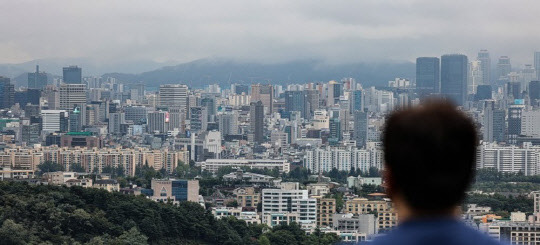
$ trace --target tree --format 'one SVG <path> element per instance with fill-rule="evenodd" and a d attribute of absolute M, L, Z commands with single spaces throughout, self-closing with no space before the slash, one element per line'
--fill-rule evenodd
<path fill-rule="evenodd" d="M 40 170 L 40 174 L 51 172 L 64 171 L 64 167 L 61 165 L 51 161 L 46 161 L 38 165 L 38 169 Z"/>
<path fill-rule="evenodd" d="M 26 229 L 21 225 L 16 223 L 12 220 L 10 219 L 6 219 L 3 223 L 0 229 L 0 240 L 4 244 L 26 244 L 29 240 L 28 233 Z"/>
<path fill-rule="evenodd" d="M 78 163 L 70 165 L 70 171 L 77 172 L 86 172 L 85 168 L 81 165 L 81 164 Z"/>
<path fill-rule="evenodd" d="M 126 231 L 116 239 L 115 240 L 113 244 L 124 245 L 146 245 L 147 243 L 148 237 L 143 234 L 140 233 L 136 227 L 132 227 L 130 230 Z"/>
<path fill-rule="evenodd" d="M 269 245 L 271 244 L 269 238 L 264 235 L 262 235 L 258 240 L 259 245 Z"/>
<path fill-rule="evenodd" d="M 225 205 L 228 207 L 232 207 L 237 208 L 238 206 L 238 202 L 235 200 L 231 202 L 229 202 Z"/>

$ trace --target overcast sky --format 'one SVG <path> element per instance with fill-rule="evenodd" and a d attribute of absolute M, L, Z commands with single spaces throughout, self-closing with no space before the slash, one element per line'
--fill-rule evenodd
<path fill-rule="evenodd" d="M 219 57 L 261 62 L 278 62 L 306 58 L 322 59 L 331 63 L 380 60 L 413 60 L 418 56 L 439 56 L 445 53 L 463 53 L 474 59 L 479 49 L 489 49 L 493 58 L 507 54 L 515 64 L 531 63 L 534 50 L 540 49 L 539 13 L 540 1 L 509 1 L 505 0 L 467 1 L 457 0 L 445 1 L 423 0 L 323 1 L 305 0 L 271 1 L 249 0 L 180 1 L 88 0 L 84 1 L 60 0 L 43 1 L 1 0 L 0 26 L 0 63 L 17 63 L 40 58 L 62 58 L 85 57 L 98 60 L 104 63 L 146 60 L 161 62 L 184 62 L 207 57 Z"/>

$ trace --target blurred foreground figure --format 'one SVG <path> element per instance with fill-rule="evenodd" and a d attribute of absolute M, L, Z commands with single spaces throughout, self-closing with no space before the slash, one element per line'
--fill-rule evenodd
<path fill-rule="evenodd" d="M 400 222 L 397 228 L 387 234 L 375 239 L 371 244 L 407 244 L 415 245 L 432 244 L 436 245 L 473 244 L 499 244 L 497 241 L 467 226 L 459 220 L 458 207 L 465 197 L 465 193 L 475 175 L 475 159 L 477 140 L 475 127 L 472 120 L 459 111 L 451 103 L 440 101 L 432 101 L 418 107 L 394 112 L 387 121 L 383 137 L 386 186 L 388 194 L 396 206 Z"/>

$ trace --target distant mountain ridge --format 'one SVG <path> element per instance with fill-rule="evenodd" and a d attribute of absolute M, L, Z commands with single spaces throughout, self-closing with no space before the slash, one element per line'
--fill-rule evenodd
<path fill-rule="evenodd" d="M 345 77 L 351 77 L 365 85 L 386 85 L 387 81 L 392 80 L 396 77 L 413 79 L 415 74 L 415 64 L 411 62 L 398 62 L 390 61 L 386 62 L 358 63 L 331 65 L 319 60 L 301 60 L 279 63 L 267 64 L 252 62 L 243 62 L 219 58 L 209 58 L 197 60 L 172 66 L 165 66 L 159 63 L 149 61 L 131 62 L 107 66 L 87 59 L 71 58 L 73 59 L 51 59 L 35 60 L 18 64 L 0 64 L 0 76 L 11 77 L 17 87 L 27 85 L 27 77 L 26 73 L 35 71 L 35 65 L 40 65 L 40 71 L 47 72 L 50 78 L 62 76 L 62 67 L 70 65 L 77 65 L 83 68 L 83 76 L 90 76 L 102 74 L 102 77 L 112 77 L 127 83 L 143 82 L 149 87 L 156 87 L 161 84 L 174 83 L 183 83 L 193 87 L 202 87 L 206 85 L 216 83 L 225 87 L 233 83 L 262 83 L 283 84 L 300 83 L 335 80 L 339 80 Z"/>
<path fill-rule="evenodd" d="M 304 60 L 273 64 L 248 63 L 222 59 L 203 59 L 174 66 L 163 67 L 159 69 L 138 74 L 114 73 L 103 74 L 104 77 L 112 77 L 125 82 L 142 82 L 150 86 L 156 86 L 169 83 L 183 83 L 193 87 L 200 87 L 210 84 L 228 85 L 234 83 L 268 82 L 274 84 L 285 84 L 335 80 L 339 80 L 345 77 L 351 77 L 366 85 L 384 85 L 390 80 L 399 77 L 413 79 L 415 74 L 415 64 L 411 62 L 394 62 L 360 63 L 337 65 L 329 65 L 317 60 Z"/>

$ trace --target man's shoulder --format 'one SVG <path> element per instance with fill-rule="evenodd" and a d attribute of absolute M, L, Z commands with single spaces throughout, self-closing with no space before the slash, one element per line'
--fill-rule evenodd
<path fill-rule="evenodd" d="M 398 244 L 408 245 L 409 244 L 420 245 L 429 244 L 448 245 L 461 244 L 466 245 L 470 244 L 481 245 L 500 245 L 501 243 L 486 235 L 460 222 L 456 222 L 455 224 L 438 226 L 432 224 L 431 226 L 423 225 L 407 227 L 400 227 L 386 234 L 376 238 L 373 242 L 366 244 L 375 245 Z"/>

